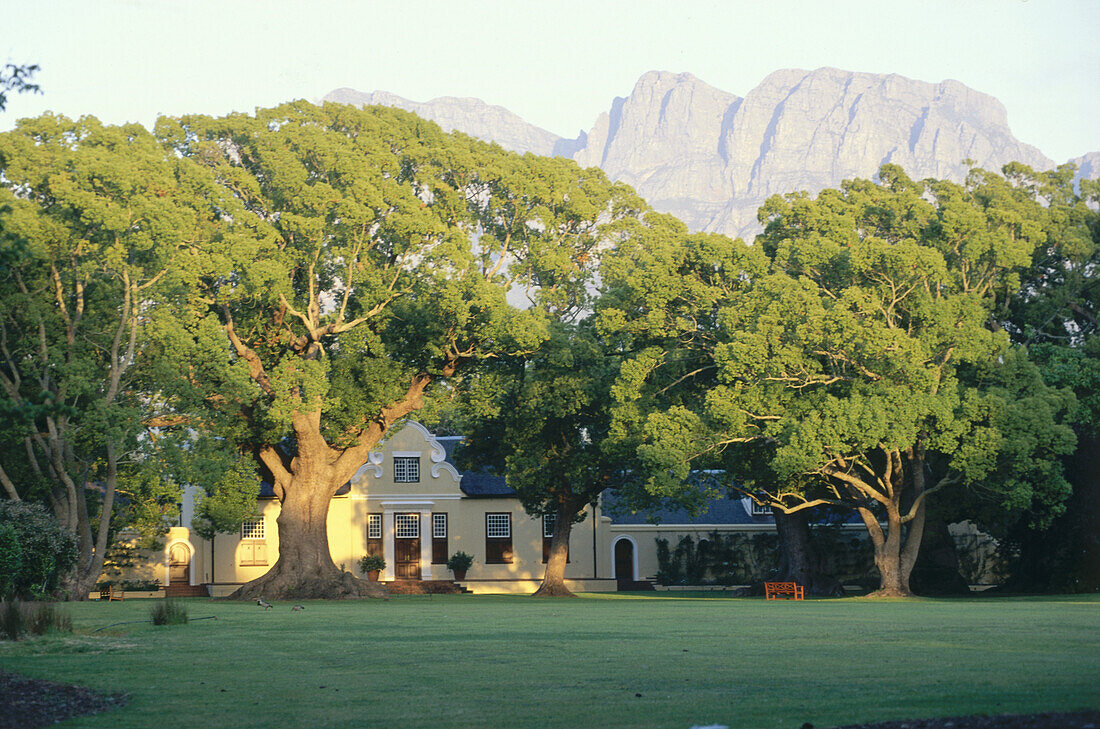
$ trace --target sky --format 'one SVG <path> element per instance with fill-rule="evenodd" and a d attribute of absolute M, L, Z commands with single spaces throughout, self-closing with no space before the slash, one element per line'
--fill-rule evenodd
<path fill-rule="evenodd" d="M 135 121 L 150 127 L 159 114 L 248 112 L 292 99 L 318 100 L 332 89 L 383 90 L 420 102 L 439 96 L 472 96 L 507 108 L 530 122 L 567 138 L 589 128 L 616 96 L 628 96 L 637 79 L 648 70 L 689 72 L 712 86 L 743 96 L 775 69 L 832 67 L 851 71 L 894 73 L 929 83 L 952 78 L 1002 101 L 1014 135 L 1058 162 L 1100 149 L 1100 0 L 742 0 L 654 2 L 649 0 L 464 2 L 345 0 L 36 0 L 5 3 L 0 26 L 0 63 L 38 64 L 42 95 L 9 95 L 7 112 L 0 113 L 0 130 L 12 128 L 18 118 L 50 111 L 75 117 L 90 113 L 111 124 Z"/>

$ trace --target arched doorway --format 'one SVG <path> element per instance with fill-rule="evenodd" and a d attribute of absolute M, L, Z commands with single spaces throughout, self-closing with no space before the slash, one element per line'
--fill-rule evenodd
<path fill-rule="evenodd" d="M 628 589 L 637 579 L 635 567 L 636 563 L 635 546 L 632 539 L 625 537 L 621 537 L 614 543 L 614 569 L 619 589 Z"/>
<path fill-rule="evenodd" d="M 188 545 L 182 542 L 177 542 L 169 547 L 169 585 L 190 585 L 190 573 L 191 551 Z"/>

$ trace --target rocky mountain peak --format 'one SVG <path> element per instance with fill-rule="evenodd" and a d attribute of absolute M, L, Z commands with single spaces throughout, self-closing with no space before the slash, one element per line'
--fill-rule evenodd
<path fill-rule="evenodd" d="M 967 160 L 992 171 L 1013 160 L 1041 170 L 1055 164 L 1033 147 L 1017 141 L 1008 127 L 1006 110 L 998 100 L 951 79 L 932 84 L 893 74 L 862 73 L 827 67 L 814 70 L 783 69 L 773 72 L 743 97 L 716 88 L 688 73 L 650 71 L 641 76 L 628 96 L 615 98 L 589 130 L 567 140 L 527 123 L 504 108 L 473 99 L 443 97 L 419 104 L 381 91 L 366 95 L 347 88 L 332 92 L 324 99 L 359 104 L 385 104 L 410 110 L 440 124 L 446 130 L 457 129 L 515 151 L 571 157 L 584 166 L 599 166 L 612 178 L 633 185 L 656 209 L 679 216 L 691 229 L 750 236 L 760 230 L 755 212 L 769 195 L 804 190 L 814 193 L 855 177 L 873 177 L 884 162 L 900 164 L 912 178 L 936 177 L 962 181 L 968 170 Z M 1084 176 L 1096 176 L 1096 153 L 1076 159 Z"/>

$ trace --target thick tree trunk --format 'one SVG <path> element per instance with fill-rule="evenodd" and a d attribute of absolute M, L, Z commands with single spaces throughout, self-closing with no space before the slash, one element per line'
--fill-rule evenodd
<path fill-rule="evenodd" d="M 557 511 L 554 532 L 551 542 L 549 555 L 542 583 L 534 595 L 540 597 L 556 596 L 563 597 L 574 597 L 574 594 L 565 586 L 564 573 L 568 559 L 568 548 L 574 514 L 564 507 L 560 507 Z"/>
<path fill-rule="evenodd" d="M 801 511 L 789 514 L 776 510 L 774 515 L 782 557 L 780 573 L 777 577 L 780 581 L 793 581 L 803 586 L 807 593 L 818 596 L 834 596 L 843 595 L 843 589 L 835 578 L 824 573 L 821 567 L 821 560 L 811 542 L 808 511 Z"/>
<path fill-rule="evenodd" d="M 259 598 L 284 599 L 388 597 L 388 591 L 378 583 L 361 580 L 337 567 L 331 557 L 327 531 L 328 510 L 332 495 L 339 486 L 324 478 L 309 478 L 314 469 L 303 468 L 286 487 L 277 521 L 279 538 L 279 556 L 274 566 L 262 576 L 242 586 L 231 595 L 231 599 L 254 600 Z"/>

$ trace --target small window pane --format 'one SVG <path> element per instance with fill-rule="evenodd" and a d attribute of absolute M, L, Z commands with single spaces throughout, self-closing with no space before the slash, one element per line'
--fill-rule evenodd
<path fill-rule="evenodd" d="M 368 514 L 368 539 L 382 539 L 382 514 Z"/>
<path fill-rule="evenodd" d="M 395 536 L 398 538 L 419 538 L 420 534 L 420 522 L 418 514 L 397 514 L 395 517 Z"/>
<path fill-rule="evenodd" d="M 556 524 L 556 515 L 552 514 L 543 515 L 543 534 L 544 538 L 552 538 Z"/>
<path fill-rule="evenodd" d="M 415 483 L 419 482 L 419 458 L 415 457 L 394 457 L 394 483 Z"/>
<path fill-rule="evenodd" d="M 442 539 L 447 538 L 447 514 L 442 513 L 432 515 L 433 525 L 433 538 L 438 539 Z"/>
<path fill-rule="evenodd" d="M 264 523 L 262 518 L 258 519 L 254 519 L 246 520 L 242 523 L 241 532 L 242 539 L 264 539 Z"/>
<path fill-rule="evenodd" d="M 492 538 L 511 538 L 511 531 L 510 514 L 486 514 L 487 537 Z"/>
<path fill-rule="evenodd" d="M 751 514 L 754 516 L 759 516 L 772 515 L 773 513 L 772 507 L 768 505 L 762 505 L 753 501 L 751 504 Z"/>

